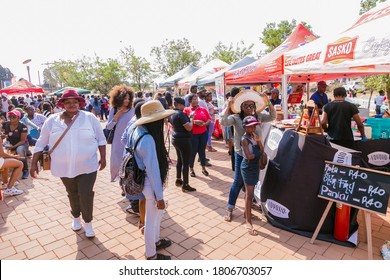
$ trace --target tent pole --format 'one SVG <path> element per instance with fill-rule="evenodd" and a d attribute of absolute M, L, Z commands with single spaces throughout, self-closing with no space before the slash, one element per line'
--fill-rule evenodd
<path fill-rule="evenodd" d="M 288 119 L 288 106 L 287 102 L 288 100 L 287 91 L 287 76 L 286 74 L 282 74 L 282 107 L 284 114 L 284 119 Z"/>

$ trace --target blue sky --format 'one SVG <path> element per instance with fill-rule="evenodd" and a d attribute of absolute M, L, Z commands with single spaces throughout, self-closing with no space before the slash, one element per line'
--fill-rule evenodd
<path fill-rule="evenodd" d="M 0 34 L 0 65 L 7 67 L 18 77 L 27 77 L 26 66 L 21 63 L 30 58 L 31 79 L 33 83 L 38 83 L 38 70 L 42 79 L 42 72 L 45 67 L 42 63 L 62 59 L 77 59 L 84 55 L 91 56 L 97 55 L 103 58 L 117 58 L 121 47 L 132 45 L 137 55 L 149 58 L 151 47 L 160 45 L 166 38 L 175 40 L 185 38 L 204 55 L 211 53 L 215 45 L 220 41 L 227 45 L 243 40 L 247 45 L 255 43 L 254 52 L 266 49 L 259 39 L 267 23 L 295 19 L 299 22 L 304 21 L 311 25 L 314 32 L 321 36 L 341 32 L 351 25 L 357 19 L 360 7 L 360 0 L 336 0 L 320 1 L 306 0 L 282 1 L 242 0 L 238 1 L 228 0 L 166 0 L 162 1 L 152 0 L 135 1 L 131 0 L 62 0 L 26 0 L 8 1 L 2 0 L 1 7 L 2 30 Z"/>

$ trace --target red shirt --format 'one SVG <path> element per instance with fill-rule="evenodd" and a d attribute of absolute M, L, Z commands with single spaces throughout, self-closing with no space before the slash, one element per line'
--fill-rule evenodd
<path fill-rule="evenodd" d="M 204 108 L 199 106 L 195 109 L 191 108 L 193 107 L 188 107 L 184 108 L 183 112 L 189 116 L 192 112 L 196 112 L 194 114 L 194 120 L 200 120 L 204 122 L 206 122 L 209 120 L 211 120 L 210 116 L 206 108 Z M 193 135 L 194 134 L 201 134 L 207 131 L 207 126 L 202 126 L 196 125 L 194 122 L 192 130 Z"/>

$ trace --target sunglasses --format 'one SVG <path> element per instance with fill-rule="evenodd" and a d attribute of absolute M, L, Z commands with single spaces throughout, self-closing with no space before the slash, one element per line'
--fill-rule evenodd
<path fill-rule="evenodd" d="M 255 108 L 255 104 L 243 104 L 243 108 L 246 109 L 254 109 Z"/>
<path fill-rule="evenodd" d="M 9 119 L 14 119 L 19 118 L 17 116 L 13 115 L 9 115 Z"/>

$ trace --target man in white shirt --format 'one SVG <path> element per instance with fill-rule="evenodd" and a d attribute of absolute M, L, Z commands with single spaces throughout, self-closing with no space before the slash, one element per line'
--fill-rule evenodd
<path fill-rule="evenodd" d="M 205 98 L 206 88 L 203 86 L 199 86 L 197 90 L 198 98 L 198 102 L 199 106 L 203 107 L 203 108 L 207 109 L 207 101 L 206 103 Z"/>
<path fill-rule="evenodd" d="M 35 108 L 32 106 L 28 106 L 26 109 L 26 111 L 28 119 L 40 128 L 42 128 L 43 125 L 46 120 L 46 117 L 43 115 L 35 112 Z"/>
<path fill-rule="evenodd" d="M 29 106 L 31 104 L 32 100 L 27 93 L 24 100 L 25 104 L 26 102 Z"/>
<path fill-rule="evenodd" d="M 381 114 L 381 105 L 382 107 L 384 100 L 385 102 L 386 97 L 384 96 L 385 94 L 383 90 L 380 90 L 379 93 L 379 95 L 375 97 L 374 102 L 376 105 L 376 106 L 375 110 L 377 115 Z"/>

